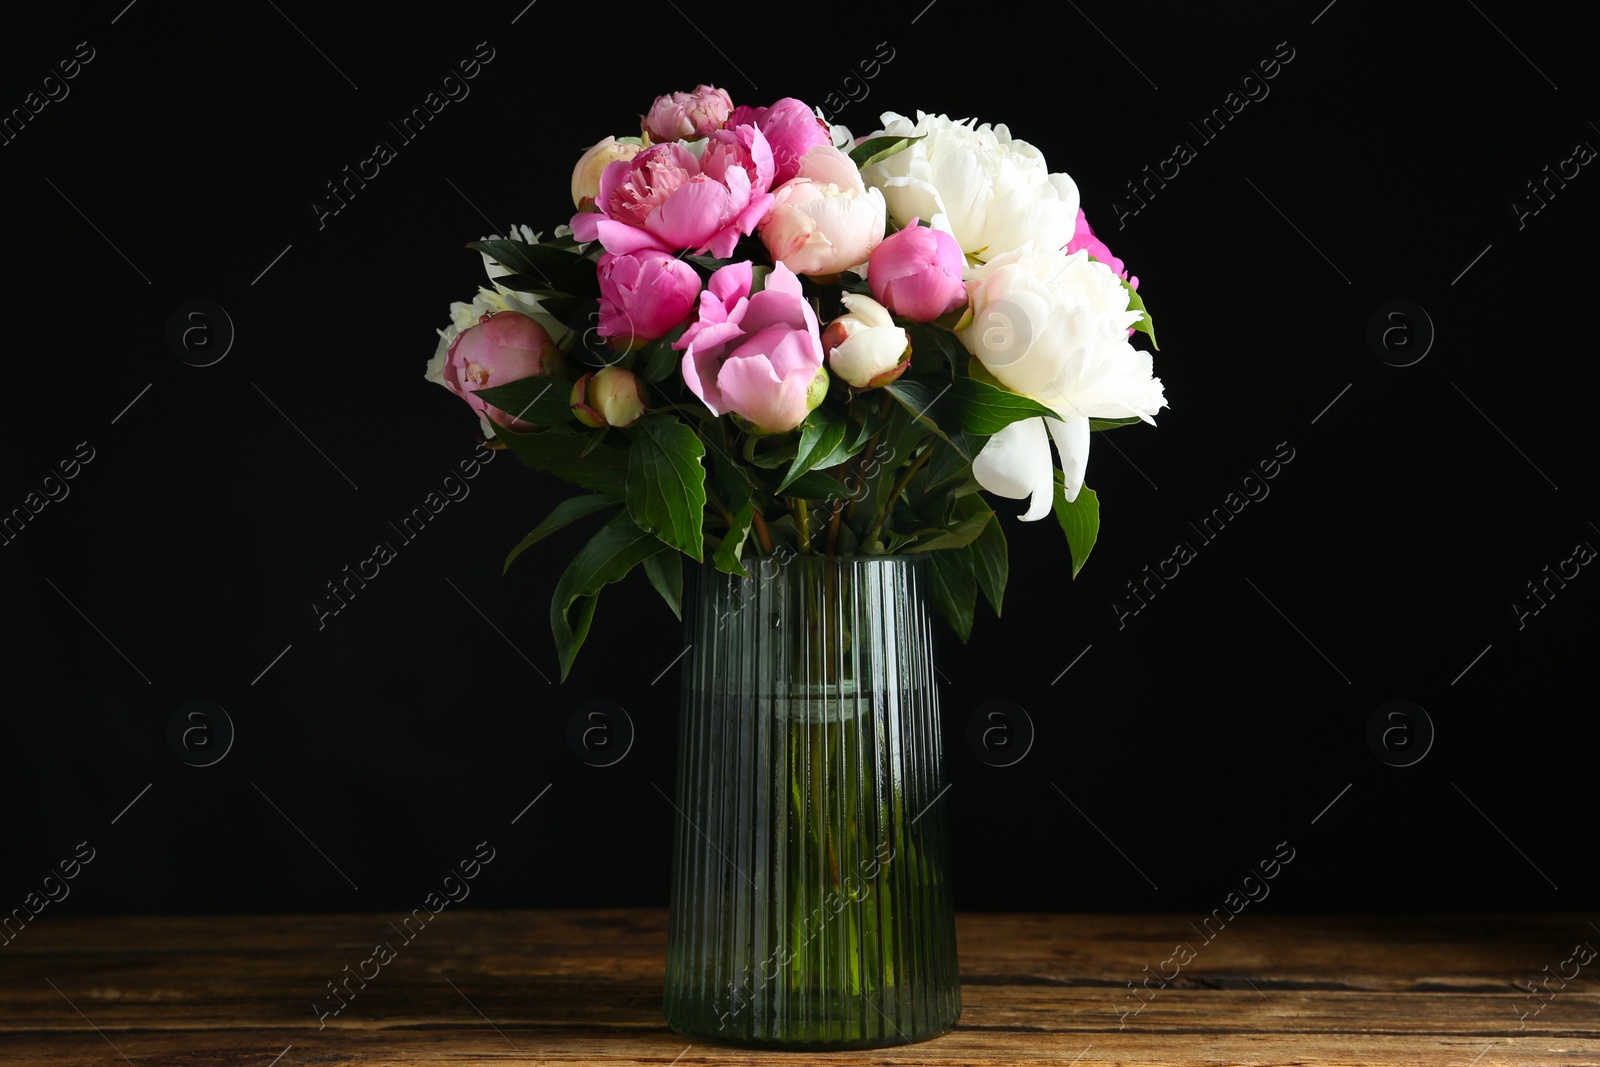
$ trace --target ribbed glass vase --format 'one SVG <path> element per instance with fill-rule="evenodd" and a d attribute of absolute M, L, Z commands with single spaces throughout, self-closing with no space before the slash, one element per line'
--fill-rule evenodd
<path fill-rule="evenodd" d="M 688 1036 L 740 1045 L 816 1049 L 866 1048 L 917 1042 L 951 1030 L 961 1011 L 944 805 L 944 779 L 924 560 L 914 556 L 833 558 L 800 555 L 780 564 L 771 558 L 746 560 L 747 579 L 706 567 L 686 583 L 686 643 L 676 791 L 677 816 L 665 1004 L 668 1024 Z"/>

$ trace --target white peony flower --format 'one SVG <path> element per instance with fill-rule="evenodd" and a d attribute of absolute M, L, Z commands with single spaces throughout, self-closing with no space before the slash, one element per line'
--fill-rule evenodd
<path fill-rule="evenodd" d="M 1039 248 L 1062 249 L 1074 235 L 1080 200 L 1077 186 L 1066 173 L 1050 173 L 1041 152 L 1028 142 L 1012 138 L 1006 125 L 979 125 L 973 120 L 954 121 L 943 115 L 931 116 L 919 111 L 915 121 L 889 111 L 881 116 L 885 128 L 869 137 L 925 135 L 910 147 L 862 170 L 867 185 L 882 189 L 891 218 L 902 228 L 918 217 L 954 235 L 966 255 L 984 262 L 1033 242 Z"/>
<path fill-rule="evenodd" d="M 1054 409 L 1060 417 L 1021 420 L 993 436 L 973 462 L 974 476 L 984 489 L 1012 499 L 1032 497 L 1023 520 L 1036 520 L 1049 512 L 1054 497 L 1050 440 L 1059 451 L 1067 501 L 1075 499 L 1083 484 L 1090 439 L 1089 419 L 1137 417 L 1149 423 L 1165 402 L 1161 381 L 1153 375 L 1152 356 L 1131 346 L 1126 332 L 1143 314 L 1129 308 L 1129 294 L 1111 269 L 1081 251 L 1071 254 L 1025 247 L 972 269 L 968 286 L 973 319 L 958 335 L 977 361 L 1005 387 Z"/>

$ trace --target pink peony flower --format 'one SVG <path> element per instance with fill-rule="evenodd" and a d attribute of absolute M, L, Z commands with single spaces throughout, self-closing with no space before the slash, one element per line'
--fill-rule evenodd
<path fill-rule="evenodd" d="M 509 311 L 484 316 L 479 323 L 461 332 L 450 345 L 443 370 L 445 386 L 464 399 L 475 412 L 497 424 L 517 432 L 533 430 L 534 425 L 492 406 L 475 395 L 477 390 L 507 384 L 527 377 L 559 374 L 562 357 L 554 341 L 540 324 L 528 316 Z"/>
<path fill-rule="evenodd" d="M 603 172 L 595 205 L 600 213 L 580 211 L 569 220 L 575 238 L 581 242 L 597 240 L 612 254 L 623 255 L 651 248 L 672 253 L 685 249 L 727 258 L 741 235 L 749 234 L 771 207 L 772 153 L 760 130 L 748 126 L 738 130 L 720 130 L 711 134 L 699 159 L 678 142 L 654 145 L 628 160 L 614 161 Z"/>
<path fill-rule="evenodd" d="M 678 92 L 658 97 L 642 121 L 642 132 L 653 143 L 672 142 L 680 139 L 693 140 L 704 137 L 724 126 L 733 108 L 730 96 L 725 90 L 701 84 L 693 92 Z"/>
<path fill-rule="evenodd" d="M 797 273 L 812 275 L 832 275 L 865 262 L 883 238 L 887 211 L 881 191 L 867 188 L 855 164 L 844 153 L 828 144 L 811 148 L 801 160 L 799 174 L 776 190 L 772 210 L 759 226 L 760 235 L 771 256 Z"/>
<path fill-rule="evenodd" d="M 872 254 L 868 271 L 868 281 L 874 297 L 896 314 L 916 322 L 930 322 L 966 303 L 966 289 L 963 281 L 964 257 L 958 242 L 948 233 L 919 225 L 914 217 L 908 226 L 884 239 Z"/>
<path fill-rule="evenodd" d="M 1081 207 L 1077 214 L 1074 235 L 1062 250 L 1069 255 L 1080 250 L 1086 250 L 1090 257 L 1109 266 L 1111 270 L 1125 280 L 1129 280 L 1130 287 L 1136 290 L 1139 286 L 1137 277 L 1130 279 L 1123 262 L 1111 253 L 1110 249 L 1099 239 L 1095 236 Z"/>
<path fill-rule="evenodd" d="M 793 179 L 799 172 L 801 160 L 812 147 L 833 144 L 827 125 L 815 115 L 811 108 L 796 98 L 783 98 L 769 107 L 742 106 L 734 109 L 727 122 L 727 126 L 753 125 L 762 131 L 771 148 L 775 166 L 774 187 Z"/>
<path fill-rule="evenodd" d="M 689 263 L 658 250 L 647 249 L 626 255 L 602 254 L 597 266 L 600 295 L 598 334 L 611 340 L 615 348 L 629 350 L 641 343 L 662 337 L 684 321 L 694 307 L 701 287 L 699 277 Z"/>
<path fill-rule="evenodd" d="M 815 385 L 827 386 L 818 323 L 795 274 L 779 262 L 772 270 L 762 291 L 751 296 L 752 264 L 748 260 L 727 265 L 714 272 L 700 298 L 699 317 L 672 347 L 685 351 L 680 368 L 686 384 L 716 416 L 733 412 L 768 433 L 795 429 L 822 397 Z"/>

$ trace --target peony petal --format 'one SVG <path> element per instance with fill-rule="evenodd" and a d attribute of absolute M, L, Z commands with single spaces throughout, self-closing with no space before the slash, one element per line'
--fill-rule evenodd
<path fill-rule="evenodd" d="M 649 249 L 670 251 L 657 236 L 647 230 L 589 213 L 589 217 L 596 219 L 595 227 L 596 235 L 607 251 L 617 255 L 626 255 Z M 574 236 L 578 235 L 578 227 L 574 225 Z"/>
<path fill-rule="evenodd" d="M 726 360 L 718 374 L 717 385 L 730 408 L 763 429 L 774 432 L 781 432 L 793 429 L 806 417 L 806 393 L 813 373 L 799 372 L 780 378 L 765 355 L 752 355 L 747 357 Z"/>
<path fill-rule="evenodd" d="M 746 260 L 725 265 L 717 269 L 711 276 L 707 285 L 707 291 L 715 295 L 725 307 L 750 294 L 753 282 L 753 261 Z"/>
<path fill-rule="evenodd" d="M 1090 423 L 1087 417 L 1073 416 L 1062 420 L 1046 418 L 1044 422 L 1057 448 L 1064 477 L 1064 496 L 1069 503 L 1075 500 L 1084 482 L 1091 437 Z"/>
<path fill-rule="evenodd" d="M 1003 497 L 1014 499 L 1031 498 L 1029 508 L 1021 517 L 1024 521 L 1038 520 L 1048 513 L 1053 503 L 1053 468 L 1048 435 L 1042 418 L 1029 418 L 1012 423 L 990 438 L 972 462 L 973 475 L 983 489 Z"/>
<path fill-rule="evenodd" d="M 661 206 L 652 212 L 646 223 L 647 229 L 656 236 L 658 242 L 670 249 L 701 248 L 725 225 L 731 215 L 729 192 L 723 185 L 708 178 L 695 178 L 672 192 Z M 732 173 L 743 173 L 737 169 Z"/>

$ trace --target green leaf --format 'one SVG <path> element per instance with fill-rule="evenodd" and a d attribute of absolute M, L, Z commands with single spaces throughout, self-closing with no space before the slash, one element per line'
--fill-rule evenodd
<path fill-rule="evenodd" d="M 1099 525 L 1099 511 L 1097 495 L 1085 485 L 1080 490 L 1075 501 L 1068 503 L 1065 498 L 1063 474 L 1059 469 L 1055 471 L 1054 488 L 1054 514 L 1067 539 L 1073 566 L 1071 575 L 1075 578 L 1086 562 L 1097 538 Z"/>
<path fill-rule="evenodd" d="M 570 405 L 572 384 L 564 379 L 546 376 L 532 376 L 501 385 L 474 391 L 475 395 L 514 418 L 537 425 L 556 425 L 571 421 L 573 417 Z"/>
<path fill-rule="evenodd" d="M 995 515 L 984 506 L 984 514 L 962 518 L 945 529 L 917 530 L 917 541 L 906 547 L 907 552 L 936 552 L 943 549 L 963 549 L 976 540 Z M 971 496 L 963 496 L 963 501 L 970 501 Z"/>
<path fill-rule="evenodd" d="M 935 433 L 948 444 L 961 450 L 952 434 L 956 420 L 952 411 L 951 396 L 953 389 L 953 382 L 935 389 L 932 384 L 918 381 L 908 381 L 903 378 L 882 387 L 908 412 L 921 424 Z"/>
<path fill-rule="evenodd" d="M 1144 303 L 1142 298 L 1126 279 L 1121 279 L 1122 284 L 1129 295 L 1129 309 L 1143 312 L 1143 318 L 1133 326 L 1136 331 L 1145 333 L 1151 340 L 1152 347 L 1159 351 L 1159 346 L 1156 340 L 1153 328 L 1153 321 Z"/>
<path fill-rule="evenodd" d="M 805 473 L 790 483 L 788 495 L 800 499 L 817 501 L 849 496 L 851 491 L 845 483 L 833 477 L 814 470 Z"/>
<path fill-rule="evenodd" d="M 683 586 L 682 553 L 668 547 L 644 560 L 644 568 L 647 578 L 660 594 L 678 619 L 682 621 L 682 592 Z"/>
<path fill-rule="evenodd" d="M 802 427 L 802 431 L 795 458 L 776 490 L 780 495 L 799 477 L 818 465 L 818 461 L 829 456 L 843 441 L 847 427 L 845 420 L 830 415 L 819 408 L 810 413 Z"/>
<path fill-rule="evenodd" d="M 961 428 L 967 432 L 982 435 L 993 435 L 1012 423 L 1026 418 L 1042 416 L 1059 418 L 1054 410 L 1034 400 L 969 377 L 954 380 L 953 389 Z"/>
<path fill-rule="evenodd" d="M 865 168 L 896 154 L 922 138 L 924 135 L 905 137 L 888 135 L 869 139 L 849 150 L 848 155 L 858 168 Z"/>
<path fill-rule="evenodd" d="M 496 424 L 496 439 L 505 444 L 525 465 L 547 472 L 588 489 L 622 499 L 625 493 L 628 455 L 626 450 L 598 444 L 594 439 L 598 434 L 559 427 L 524 434 L 512 432 Z"/>
<path fill-rule="evenodd" d="M 1135 424 L 1142 422 L 1137 416 L 1123 418 L 1107 419 L 1090 418 L 1090 431 L 1102 431 Z"/>
<path fill-rule="evenodd" d="M 620 580 L 638 564 L 662 550 L 662 541 L 637 527 L 625 513 L 617 513 L 575 556 L 558 581 L 551 603 L 550 625 L 557 648 L 562 681 L 567 678 L 576 655 L 588 634 L 600 591 L 606 585 Z"/>
<path fill-rule="evenodd" d="M 647 383 L 654 383 L 666 379 L 681 363 L 682 353 L 672 349 L 671 344 L 682 333 L 676 329 L 673 333 L 651 342 L 636 354 L 636 369 L 641 379 Z"/>
<path fill-rule="evenodd" d="M 970 354 L 957 336 L 950 331 L 932 324 L 910 324 L 905 327 L 913 347 L 913 363 L 918 363 L 917 355 L 929 356 L 948 365 L 951 374 L 958 374 L 967 368 L 972 361 Z M 931 366 L 926 361 L 919 366 Z"/>
<path fill-rule="evenodd" d="M 503 573 L 507 572 L 515 559 L 527 549 L 547 536 L 582 518 L 608 507 L 615 506 L 620 502 L 614 497 L 603 494 L 592 494 L 572 497 L 564 500 L 557 505 L 548 516 L 516 545 L 507 556 L 503 568 Z"/>
<path fill-rule="evenodd" d="M 972 554 L 969 548 L 935 552 L 930 557 L 932 575 L 931 590 L 934 607 L 939 614 L 952 628 L 963 643 L 969 639 L 978 590 Z"/>
<path fill-rule="evenodd" d="M 509 289 L 533 297 L 544 311 L 557 320 L 566 320 L 585 302 L 585 298 L 545 288 L 542 280 L 522 275 L 513 274 L 499 277 L 494 281 Z"/>
<path fill-rule="evenodd" d="M 539 288 L 583 298 L 596 298 L 600 295 L 595 262 L 569 249 L 551 243 L 531 244 L 515 240 L 497 239 L 469 243 L 469 247 L 485 254 L 505 268 L 536 283 Z M 508 278 L 495 279 L 509 288 L 518 289 Z"/>
<path fill-rule="evenodd" d="M 700 461 L 705 452 L 694 430 L 670 414 L 661 413 L 645 417 L 632 429 L 625 494 L 628 512 L 636 524 L 697 561 L 702 559 L 705 494 L 705 469 Z"/>
<path fill-rule="evenodd" d="M 716 567 L 723 572 L 749 578 L 749 575 L 740 562 L 744 545 L 748 537 L 751 528 L 754 511 L 753 504 L 747 502 L 734 513 L 732 524 L 715 552 L 713 560 Z"/>
<path fill-rule="evenodd" d="M 981 590 L 997 616 L 1001 616 L 1001 606 L 1008 575 L 1008 547 L 998 516 L 992 522 L 988 523 L 980 534 L 971 544 L 969 550 L 973 556 L 976 578 Z"/>
<path fill-rule="evenodd" d="M 792 433 L 757 435 L 747 437 L 743 451 L 745 459 L 756 466 L 769 469 L 777 468 L 793 460 L 797 454 L 798 440 Z"/>
<path fill-rule="evenodd" d="M 956 431 L 938 445 L 938 450 L 927 466 L 926 486 L 930 488 L 965 474 L 970 477 L 971 457 L 977 455 L 987 441 L 986 437 L 973 437 L 961 431 Z"/>

